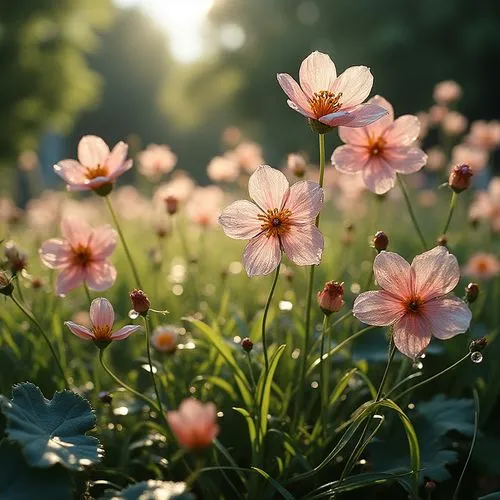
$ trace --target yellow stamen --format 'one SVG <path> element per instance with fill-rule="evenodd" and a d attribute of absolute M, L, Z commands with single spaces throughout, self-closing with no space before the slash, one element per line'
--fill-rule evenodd
<path fill-rule="evenodd" d="M 280 236 L 289 231 L 291 224 L 289 220 L 292 214 L 290 210 L 286 208 L 281 210 L 276 208 L 267 210 L 265 214 L 261 214 L 257 216 L 262 223 L 261 228 L 266 234 L 267 237 L 276 236 Z"/>
<path fill-rule="evenodd" d="M 317 119 L 321 118 L 321 117 L 338 111 L 341 107 L 340 99 L 342 98 L 342 93 L 337 94 L 337 95 L 329 91 L 324 90 L 314 93 L 314 97 L 308 100 L 312 111 Z"/>
<path fill-rule="evenodd" d="M 98 165 L 94 167 L 88 167 L 87 166 L 86 171 L 85 175 L 89 181 L 98 177 L 107 177 L 108 175 L 108 167 L 104 165 Z"/>
<path fill-rule="evenodd" d="M 76 247 L 72 247 L 72 263 L 79 266 L 85 266 L 91 261 L 92 253 L 90 249 L 86 246 L 80 244 Z"/>

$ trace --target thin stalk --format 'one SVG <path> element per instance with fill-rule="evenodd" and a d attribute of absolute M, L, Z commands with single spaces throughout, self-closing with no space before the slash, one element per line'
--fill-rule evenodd
<path fill-rule="evenodd" d="M 332 330 L 346 319 L 352 315 L 352 311 L 348 311 L 348 312 L 344 314 L 330 325 L 329 325 L 328 329 L 329 333 Z M 314 352 L 319 346 L 321 342 L 321 338 L 319 338 L 312 344 L 311 348 L 311 352 Z"/>
<path fill-rule="evenodd" d="M 265 372 L 267 376 L 269 366 L 268 354 L 267 350 L 266 327 L 267 318 L 270 305 L 276 286 L 278 280 L 280 269 L 280 264 L 278 264 L 270 291 L 265 307 L 262 322 L 262 327 L 261 334 L 263 345 L 264 356 L 265 364 Z"/>
<path fill-rule="evenodd" d="M 92 300 L 88 286 L 86 282 L 84 280 L 83 285 L 83 287 L 87 298 L 90 306 L 92 304 Z"/>
<path fill-rule="evenodd" d="M 64 382 L 65 386 L 69 391 L 70 385 L 67 379 L 63 368 L 52 344 L 38 321 L 35 317 L 19 300 L 14 297 L 14 295 L 10 295 L 11 298 L 16 305 L 36 327 L 46 342 L 59 369 Z"/>
<path fill-rule="evenodd" d="M 422 244 L 424 250 L 427 250 L 427 244 L 424 237 L 419 225 L 416 219 L 408 192 L 402 177 L 398 174 L 397 176 L 401 189 L 403 193 L 408 210 L 411 219 L 419 237 Z"/>
<path fill-rule="evenodd" d="M 18 291 L 21 302 L 25 303 L 24 295 L 22 290 L 22 286 L 18 275 L 16 275 L 16 287 Z"/>
<path fill-rule="evenodd" d="M 452 196 L 450 202 L 448 214 L 446 222 L 443 230 L 442 235 L 446 235 L 447 232 L 451 221 L 456 204 L 458 197 L 457 193 L 453 190 Z"/>
<path fill-rule="evenodd" d="M 252 390 L 255 391 L 256 391 L 257 386 L 253 372 L 251 361 L 250 352 L 247 352 L 246 355 L 248 366 L 250 377 L 252 385 Z"/>
<path fill-rule="evenodd" d="M 107 206 L 119 235 L 121 241 L 126 255 L 133 273 L 135 279 L 136 285 L 139 289 L 143 290 L 139 276 L 139 275 L 129 249 L 125 238 L 120 225 L 116 214 L 114 210 L 109 196 L 104 196 Z"/>
<path fill-rule="evenodd" d="M 324 362 L 321 363 L 320 378 L 321 404 L 321 417 L 323 432 L 326 433 L 328 410 L 329 393 L 328 386 L 328 364 Z M 321 341 L 321 360 L 323 360 L 325 349 L 325 343 L 327 335 L 328 329 L 328 323 L 329 317 L 325 314 L 323 318 Z"/>

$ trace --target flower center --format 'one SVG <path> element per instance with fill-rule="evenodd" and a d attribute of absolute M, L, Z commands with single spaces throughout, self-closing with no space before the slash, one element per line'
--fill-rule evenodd
<path fill-rule="evenodd" d="M 479 272 L 485 272 L 489 271 L 490 267 L 487 261 L 483 260 L 480 260 L 477 264 L 477 268 Z"/>
<path fill-rule="evenodd" d="M 91 250 L 87 247 L 81 244 L 72 249 L 72 264 L 85 267 L 91 260 L 92 255 Z"/>
<path fill-rule="evenodd" d="M 86 170 L 85 176 L 86 176 L 89 181 L 98 177 L 107 177 L 108 175 L 108 170 L 107 166 L 103 165 L 98 165 L 94 167 L 87 167 Z"/>
<path fill-rule="evenodd" d="M 106 340 L 110 339 L 111 335 L 111 332 L 112 328 L 108 325 L 101 325 L 95 326 L 95 324 L 92 328 L 92 330 L 97 340 Z"/>
<path fill-rule="evenodd" d="M 267 213 L 258 215 L 258 218 L 261 222 L 261 229 L 265 232 L 267 237 L 275 236 L 279 236 L 289 231 L 291 224 L 289 220 L 292 214 L 290 210 L 286 208 L 281 210 L 276 208 L 265 211 Z"/>
<path fill-rule="evenodd" d="M 404 304 L 406 311 L 412 313 L 418 313 L 423 303 L 423 300 L 419 297 L 411 297 L 405 301 Z"/>
<path fill-rule="evenodd" d="M 315 117 L 319 119 L 323 116 L 333 113 L 337 111 L 341 108 L 340 100 L 342 96 L 342 92 L 337 95 L 329 91 L 323 90 L 314 93 L 314 97 L 309 99 L 309 103 L 312 111 L 314 113 Z"/>
<path fill-rule="evenodd" d="M 375 139 L 370 139 L 369 146 L 369 152 L 371 156 L 377 156 L 383 153 L 383 152 L 386 142 L 382 137 L 379 137 Z"/>

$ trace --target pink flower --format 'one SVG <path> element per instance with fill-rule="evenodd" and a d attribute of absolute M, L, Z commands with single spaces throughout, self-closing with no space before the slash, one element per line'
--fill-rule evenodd
<path fill-rule="evenodd" d="M 192 221 L 201 226 L 206 227 L 216 225 L 222 208 L 224 197 L 224 193 L 220 187 L 213 185 L 211 186 L 203 187 L 199 187 L 194 190 L 191 197 L 186 205 L 186 214 Z"/>
<path fill-rule="evenodd" d="M 127 325 L 112 333 L 114 321 L 114 312 L 113 307 L 107 299 L 103 298 L 97 298 L 92 301 L 90 308 L 90 328 L 70 321 L 64 323 L 70 330 L 75 335 L 85 340 L 90 340 L 100 342 L 107 342 L 124 339 L 134 332 L 142 328 L 137 325 Z"/>
<path fill-rule="evenodd" d="M 243 256 L 243 263 L 248 276 L 265 275 L 273 271 L 279 264 L 282 250 L 296 265 L 317 265 L 320 261 L 324 245 L 323 236 L 313 223 L 320 210 L 323 202 L 323 190 L 318 184 L 308 181 L 300 181 L 290 187 L 285 174 L 266 165 L 259 167 L 249 180 L 249 194 L 255 203 L 244 200 L 237 201 L 226 207 L 219 218 L 225 234 L 233 238 L 250 240 L 245 249 Z"/>
<path fill-rule="evenodd" d="M 173 433 L 181 446 L 187 449 L 196 450 L 204 448 L 210 445 L 219 432 L 219 427 L 217 421 L 216 406 L 212 403 L 204 404 L 193 398 L 188 398 L 181 402 L 178 411 L 171 411 L 167 412 L 167 419 Z"/>
<path fill-rule="evenodd" d="M 72 191 L 104 190 L 111 188 L 118 177 L 131 168 L 132 164 L 132 160 L 126 160 L 128 150 L 128 146 L 123 142 L 117 143 L 111 152 L 109 148 L 102 138 L 90 135 L 82 137 L 78 146 L 78 161 L 69 159 L 59 161 L 54 167 L 54 171 L 67 182 L 67 190 Z"/>
<path fill-rule="evenodd" d="M 461 97 L 462 93 L 462 89 L 460 85 L 456 82 L 452 80 L 445 80 L 447 81 L 442 81 L 437 84 L 434 89 L 433 96 L 435 101 L 440 104 L 450 104 L 456 101 Z"/>
<path fill-rule="evenodd" d="M 177 162 L 177 157 L 168 146 L 164 145 L 150 144 L 147 148 L 138 154 L 139 168 L 139 172 L 149 179 L 156 180 L 160 178 L 162 174 L 170 172 L 175 166 Z"/>
<path fill-rule="evenodd" d="M 62 221 L 61 226 L 62 239 L 51 239 L 43 243 L 39 251 L 42 262 L 49 268 L 59 270 L 56 289 L 58 295 L 63 295 L 85 282 L 91 289 L 102 291 L 112 286 L 116 278 L 116 268 L 106 260 L 115 249 L 117 237 L 116 231 L 108 225 L 101 226 L 93 229 L 84 221 L 76 218 L 67 218 Z"/>
<path fill-rule="evenodd" d="M 496 121 L 487 122 L 480 120 L 472 123 L 468 136 L 466 138 L 466 142 L 472 146 L 489 151 L 493 150 L 500 145 L 500 122 Z"/>
<path fill-rule="evenodd" d="M 500 273 L 500 263 L 494 254 L 478 252 L 471 256 L 467 264 L 463 270 L 464 275 L 478 279 L 487 280 L 499 275 Z"/>
<path fill-rule="evenodd" d="M 407 174 L 416 172 L 424 166 L 427 156 L 422 150 L 412 146 L 419 134 L 420 126 L 418 118 L 412 115 L 404 115 L 395 120 L 392 105 L 382 97 L 376 95 L 368 103 L 374 103 L 387 110 L 388 114 L 377 122 L 357 130 L 343 127 L 338 128 L 340 137 L 347 144 L 336 149 L 331 158 L 332 162 L 340 172 L 350 174 L 361 172 L 366 187 L 371 191 L 377 194 L 385 193 L 395 186 L 396 173 Z"/>
<path fill-rule="evenodd" d="M 448 295 L 457 285 L 460 277 L 457 259 L 443 246 L 439 246 L 416 257 L 411 265 L 398 254 L 384 251 L 376 256 L 373 269 L 377 281 L 382 290 L 362 293 L 356 298 L 353 309 L 354 316 L 364 323 L 376 326 L 386 326 L 393 325 L 393 339 L 400 352 L 411 358 L 416 358 L 428 345 L 432 336 L 442 339 L 448 339 L 467 330 L 471 320 L 471 312 L 466 304 L 459 298 Z"/>
<path fill-rule="evenodd" d="M 227 155 L 224 156 L 217 156 L 212 159 L 207 167 L 207 174 L 210 180 L 214 182 L 232 182 L 236 181 L 240 173 L 240 166 Z"/>
<path fill-rule="evenodd" d="M 493 177 L 488 186 L 488 191 L 482 191 L 477 194 L 476 198 L 469 208 L 469 217 L 473 220 L 485 219 L 489 220 L 492 230 L 497 233 L 500 232 L 500 177 Z"/>
<path fill-rule="evenodd" d="M 306 58 L 300 66 L 299 75 L 300 86 L 289 74 L 278 74 L 277 78 L 280 85 L 289 98 L 288 105 L 293 109 L 310 119 L 318 121 L 331 127 L 337 126 L 360 127 L 370 124 L 387 114 L 387 111 L 375 103 L 361 104 L 368 96 L 373 86 L 373 77 L 369 69 L 364 66 L 350 67 L 338 77 L 334 63 L 327 54 L 315 51 Z"/>
<path fill-rule="evenodd" d="M 477 173 L 485 167 L 488 162 L 489 155 L 487 150 L 465 144 L 459 144 L 452 149 L 451 166 L 464 163 L 470 166 L 474 173 Z"/>

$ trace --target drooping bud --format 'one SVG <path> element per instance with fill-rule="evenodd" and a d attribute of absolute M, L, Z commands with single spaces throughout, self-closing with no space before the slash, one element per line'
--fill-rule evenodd
<path fill-rule="evenodd" d="M 442 246 L 447 247 L 448 239 L 445 235 L 440 235 L 437 240 L 437 244 L 438 246 Z"/>
<path fill-rule="evenodd" d="M 12 293 L 14 289 L 12 282 L 4 271 L 0 271 L 0 294 L 2 294 L 8 296 L 12 295 Z"/>
<path fill-rule="evenodd" d="M 149 300 L 147 296 L 143 291 L 138 289 L 134 289 L 129 295 L 132 302 L 133 309 L 142 316 L 146 316 L 149 309 L 151 305 Z"/>
<path fill-rule="evenodd" d="M 465 298 L 468 303 L 472 303 L 476 301 L 480 292 L 480 288 L 478 284 L 476 283 L 469 283 L 465 288 Z"/>
<path fill-rule="evenodd" d="M 340 310 L 343 307 L 344 303 L 343 297 L 344 293 L 343 283 L 341 283 L 334 281 L 330 281 L 325 284 L 323 290 L 318 292 L 317 295 L 318 304 L 321 309 L 325 315 L 329 315 Z"/>
<path fill-rule="evenodd" d="M 378 231 L 374 236 L 372 241 L 373 243 L 374 248 L 379 252 L 383 251 L 387 249 L 389 243 L 389 239 L 385 232 L 381 231 Z"/>
<path fill-rule="evenodd" d="M 487 337 L 481 337 L 481 338 L 473 340 L 470 345 L 469 348 L 470 352 L 480 352 L 484 350 L 487 346 L 488 342 L 486 338 Z"/>
<path fill-rule="evenodd" d="M 287 167 L 290 172 L 297 177 L 300 178 L 304 177 L 307 169 L 307 163 L 306 159 L 303 154 L 297 153 L 289 153 L 287 160 Z"/>
<path fill-rule="evenodd" d="M 466 164 L 454 166 L 450 174 L 448 184 L 457 194 L 465 190 L 470 186 L 473 173 L 470 167 Z"/>
<path fill-rule="evenodd" d="M 253 343 L 249 337 L 245 338 L 241 341 L 241 345 L 244 351 L 248 353 L 252 351 L 253 347 Z"/>
<path fill-rule="evenodd" d="M 169 215 L 174 215 L 178 210 L 179 199 L 174 196 L 170 195 L 166 197 L 164 201 L 166 206 L 166 209 Z"/>

